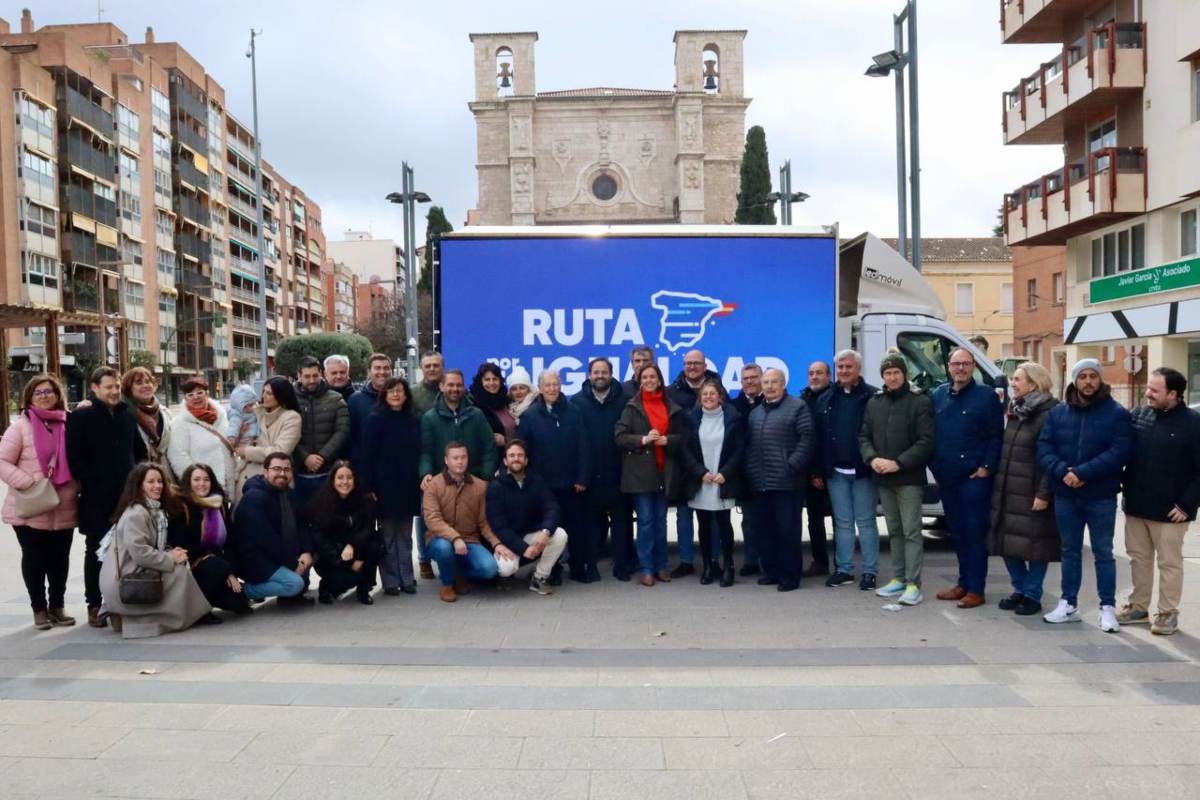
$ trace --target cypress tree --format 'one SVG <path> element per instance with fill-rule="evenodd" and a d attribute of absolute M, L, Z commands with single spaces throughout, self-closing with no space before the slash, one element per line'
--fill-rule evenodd
<path fill-rule="evenodd" d="M 761 126 L 753 126 L 748 130 L 740 172 L 740 189 L 735 219 L 736 224 L 774 225 L 777 221 L 773 205 L 766 199 L 771 190 L 771 178 L 765 132 Z"/>
<path fill-rule="evenodd" d="M 430 292 L 432 288 L 432 265 L 434 260 L 435 248 L 439 247 L 441 235 L 453 231 L 453 227 L 446 217 L 443 209 L 439 206 L 431 206 L 426 216 L 426 243 L 423 266 L 418 284 L 418 291 Z"/>

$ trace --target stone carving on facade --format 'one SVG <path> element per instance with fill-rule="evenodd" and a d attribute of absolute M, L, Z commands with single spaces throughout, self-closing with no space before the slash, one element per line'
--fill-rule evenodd
<path fill-rule="evenodd" d="M 656 156 L 657 150 L 657 143 L 654 136 L 645 135 L 639 140 L 638 147 L 638 157 L 641 163 L 643 170 L 648 168 Z"/>
<path fill-rule="evenodd" d="M 532 213 L 532 200 L 531 187 L 532 177 L 530 164 L 520 162 L 513 165 L 512 170 L 513 204 L 513 212 L 518 213 Z"/>
<path fill-rule="evenodd" d="M 573 155 L 572 148 L 572 144 L 570 139 L 559 139 L 554 141 L 552 150 L 552 154 L 559 168 L 560 172 L 565 174 L 565 167 L 572 159 Z"/>
<path fill-rule="evenodd" d="M 597 122 L 597 134 L 599 138 L 599 161 L 606 164 L 610 160 L 609 149 L 609 139 L 611 130 L 609 120 L 605 117 L 601 116 Z"/>
<path fill-rule="evenodd" d="M 527 117 L 512 117 L 512 134 L 513 150 L 516 152 L 528 152 L 530 144 L 530 134 L 531 120 Z"/>
<path fill-rule="evenodd" d="M 666 198 L 661 188 L 652 189 L 648 194 L 635 189 L 632 172 L 622 163 L 614 161 L 603 162 L 597 161 L 584 167 L 576 173 L 576 183 L 573 193 L 557 193 L 551 189 L 546 192 L 544 209 L 539 214 L 546 218 L 566 217 L 599 219 L 612 215 L 615 210 L 631 217 L 638 216 L 640 211 L 648 208 L 659 214 L 666 209 Z M 618 182 L 618 194 L 610 201 L 600 201 L 593 195 L 590 187 L 595 178 L 602 172 L 612 175 Z"/>
<path fill-rule="evenodd" d="M 685 187 L 691 189 L 699 189 L 701 185 L 700 169 L 699 165 L 694 162 L 687 162 L 684 167 L 684 171 Z"/>
<path fill-rule="evenodd" d="M 683 140 L 686 145 L 691 146 L 696 144 L 697 140 L 699 120 L 699 114 L 695 113 L 686 113 L 683 118 Z"/>

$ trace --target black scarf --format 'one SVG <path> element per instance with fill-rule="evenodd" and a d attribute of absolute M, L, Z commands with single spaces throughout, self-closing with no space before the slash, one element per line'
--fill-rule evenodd
<path fill-rule="evenodd" d="M 475 406 L 494 412 L 506 407 L 510 403 L 503 381 L 498 392 L 492 393 L 485 390 L 477 377 L 469 386 L 469 393 Z"/>

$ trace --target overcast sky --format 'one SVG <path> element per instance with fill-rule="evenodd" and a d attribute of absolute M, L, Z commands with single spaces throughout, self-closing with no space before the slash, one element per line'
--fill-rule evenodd
<path fill-rule="evenodd" d="M 398 210 L 381 199 L 400 186 L 400 162 L 406 158 L 415 168 L 418 188 L 430 194 L 457 228 L 477 201 L 474 122 L 466 104 L 473 94 L 471 32 L 537 30 L 536 83 L 538 91 L 594 86 L 670 89 L 673 83 L 673 31 L 688 28 L 745 28 L 745 92 L 753 99 L 745 122 L 765 127 L 774 179 L 784 158 L 793 161 L 793 187 L 812 196 L 793 211 L 795 224 L 841 223 L 844 235 L 868 229 L 884 237 L 896 234 L 893 83 L 862 76 L 871 55 L 890 48 L 896 0 L 767 0 L 663 2 L 613 0 L 600 4 L 459 0 L 453 3 L 369 0 L 237 0 L 178 5 L 157 0 L 102 0 L 103 19 L 119 26 L 136 42 L 151 24 L 159 41 L 179 41 L 226 88 L 228 110 L 249 124 L 251 116 L 250 70 L 245 54 L 250 27 L 264 29 L 258 47 L 260 118 L 265 158 L 321 205 L 326 236 L 335 241 L 349 227 L 400 240 Z M 1001 94 L 1055 53 L 1053 45 L 1000 45 L 997 2 L 920 0 L 920 88 L 923 227 L 925 236 L 989 235 L 1003 194 L 1061 165 L 1059 147 L 1003 147 L 1001 129 Z M 98 4 L 89 0 L 31 3 L 36 25 L 95 21 Z M 21 5 L 3 1 L 0 12 L 16 29 Z"/>

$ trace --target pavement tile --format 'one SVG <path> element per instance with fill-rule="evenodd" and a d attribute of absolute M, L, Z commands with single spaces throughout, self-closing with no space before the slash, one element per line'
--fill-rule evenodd
<path fill-rule="evenodd" d="M 470 711 L 464 710 L 367 708 L 350 708 L 341 712 L 334 722 L 332 729 L 342 731 L 367 732 L 400 736 L 446 736 L 459 733 Z"/>
<path fill-rule="evenodd" d="M 892 770 L 893 784 L 910 797 L 925 800 L 961 800 L 965 797 L 995 797 L 1007 800 L 1029 800 L 1048 796 L 1028 782 L 1028 771 L 1009 768 L 956 768 L 952 769 L 923 767 L 905 768 L 901 767 Z"/>
<path fill-rule="evenodd" d="M 369 766 L 388 741 L 388 736 L 373 734 L 315 733 L 300 735 L 293 731 L 273 731 L 259 734 L 237 755 L 237 761 L 244 763 L 284 765 Z"/>
<path fill-rule="evenodd" d="M 97 705 L 96 712 L 85 720 L 87 726 L 182 730 L 204 728 L 229 707 L 211 704 L 157 703 L 102 703 Z"/>
<path fill-rule="evenodd" d="M 1200 784 L 1200 768 L 1114 766 L 1039 768 L 1028 779 L 1040 789 L 1042 797 L 1052 797 L 1067 800 L 1128 800 L 1130 798 L 1153 798 L 1157 800 L 1195 800 L 1196 786 Z"/>
<path fill-rule="evenodd" d="M 967 767 L 1020 768 L 1039 766 L 1067 766 L 1109 763 L 1104 749 L 1086 747 L 1079 737 L 1071 734 L 1010 734 L 996 735 L 957 733 L 948 733 L 938 738 L 960 763 Z"/>
<path fill-rule="evenodd" d="M 927 736 L 951 733 L 955 731 L 994 732 L 994 728 L 986 718 L 981 719 L 979 708 L 939 708 L 935 709 L 888 709 L 854 710 L 852 714 L 864 734 L 880 736 L 909 735 Z"/>
<path fill-rule="evenodd" d="M 105 704 L 95 702 L 83 701 L 48 701 L 0 700 L 0 725 L 15 724 L 35 725 L 40 724 L 54 725 L 82 723 L 96 714 Z"/>
<path fill-rule="evenodd" d="M 347 712 L 339 708 L 287 706 L 232 705 L 225 707 L 203 726 L 209 730 L 232 731 L 249 731 L 254 733 L 280 731 L 296 734 L 315 732 L 331 732 L 339 730 L 338 720 Z"/>
<path fill-rule="evenodd" d="M 773 768 L 806 769 L 813 766 L 801 739 L 784 735 L 768 737 L 672 738 L 663 738 L 662 743 L 667 769 L 673 770 L 748 769 L 769 769 Z"/>
<path fill-rule="evenodd" d="M 894 792 L 896 782 L 890 771 L 885 769 L 827 770 L 791 770 L 766 768 L 742 770 L 742 778 L 748 798 L 752 800 L 777 800 L 781 798 L 811 800 L 829 800 L 840 798 L 859 800 L 863 798 L 886 797 L 898 799 L 905 796 Z"/>
<path fill-rule="evenodd" d="M 824 737 L 808 737 L 800 740 L 815 767 L 819 769 L 831 769 L 848 770 L 863 768 L 914 766 L 956 767 L 961 764 L 937 737 L 925 736 L 912 736 L 888 739 L 886 745 L 881 747 L 879 737 L 858 737 L 828 736 Z"/>
<path fill-rule="evenodd" d="M 330 800 L 334 798 L 387 798 L 391 800 L 424 800 L 428 798 L 438 776 L 437 770 L 411 770 L 371 767 L 340 767 L 332 771 L 326 766 L 297 766 L 274 796 L 280 800 Z"/>
<path fill-rule="evenodd" d="M 859 735 L 868 732 L 861 729 L 854 713 L 849 710 L 814 709 L 810 710 L 773 710 L 755 711 L 727 710 L 723 711 L 731 736 L 758 736 L 769 738 L 781 733 L 797 736 Z"/>
<path fill-rule="evenodd" d="M 738 772 L 729 770 L 687 771 L 670 770 L 666 771 L 605 770 L 592 772 L 590 800 L 627 800 L 632 795 L 654 798 L 658 800 L 744 800 L 747 795 L 741 776 Z"/>
<path fill-rule="evenodd" d="M 242 732 L 199 730 L 138 729 L 133 731 L 99 755 L 103 759 L 137 760 L 146 758 L 149 753 L 161 761 L 230 762 L 254 737 L 254 733 Z"/>
<path fill-rule="evenodd" d="M 523 740 L 517 736 L 506 737 L 488 736 L 392 736 L 375 757 L 372 766 L 379 767 L 455 769 L 468 765 L 477 769 L 497 769 L 514 768 L 519 760 Z"/>
<path fill-rule="evenodd" d="M 131 729 L 127 727 L 106 728 L 78 725 L 51 724 L 47 725 L 19 726 L 13 725 L 0 727 L 0 755 L 19 757 L 94 758 L 130 733 Z"/>
<path fill-rule="evenodd" d="M 1200 732 L 1154 731 L 1141 733 L 1115 741 L 1112 732 L 1081 734 L 1074 737 L 1079 745 L 1100 756 L 1102 763 L 1109 765 L 1154 766 L 1186 766 L 1196 764 L 1200 751 Z"/>
<path fill-rule="evenodd" d="M 482 736 L 585 737 L 593 735 L 594 711 L 535 711 L 475 710 L 469 712 L 459 732 L 461 735 Z"/>
<path fill-rule="evenodd" d="M 150 755 L 141 760 L 123 763 L 118 770 L 112 762 L 64 758 L 23 758 L 3 771 L 5 797 L 67 798 L 92 797 L 161 798 L 165 800 L 260 800 L 271 797 L 292 771 L 292 767 L 257 764 L 192 763 L 186 762 L 172 764 L 169 773 L 165 773 L 163 764 Z"/>
<path fill-rule="evenodd" d="M 718 711 L 599 711 L 595 712 L 595 726 L 594 735 L 598 737 L 618 736 L 631 737 L 711 737 L 728 736 L 729 732 L 723 712 Z"/>
<path fill-rule="evenodd" d="M 652 770 L 663 769 L 663 752 L 658 740 L 650 738 L 611 737 L 587 738 L 530 737 L 525 739 L 518 765 L 520 769 L 540 770 L 545 769 L 576 769 L 597 770 L 620 769 L 643 769 Z"/>
<path fill-rule="evenodd" d="M 586 800 L 589 796 L 589 773 L 581 770 L 567 770 L 551 769 L 532 771 L 509 769 L 445 769 L 439 774 L 429 800 L 498 800 L 510 798 L 536 798 L 540 800 Z"/>

